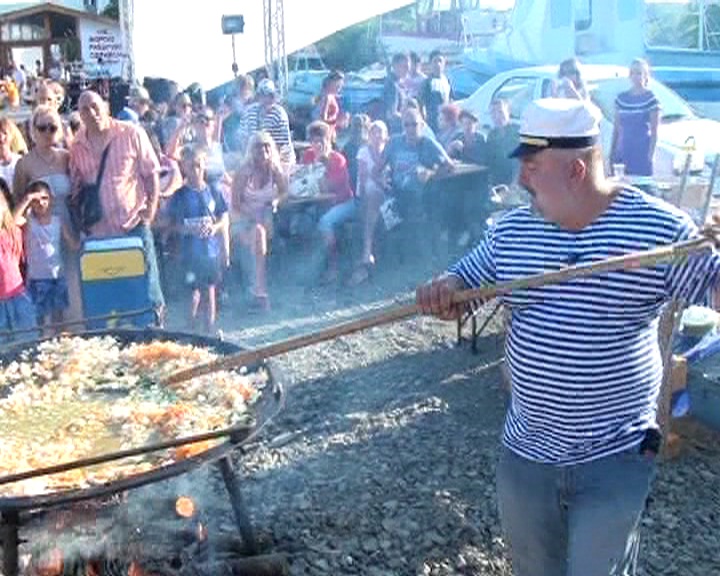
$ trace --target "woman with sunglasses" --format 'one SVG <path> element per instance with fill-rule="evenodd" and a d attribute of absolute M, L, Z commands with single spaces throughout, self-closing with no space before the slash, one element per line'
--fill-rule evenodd
<path fill-rule="evenodd" d="M 43 79 L 36 84 L 33 102 L 33 111 L 40 107 L 48 107 L 59 112 L 65 100 L 65 90 L 62 85 L 58 82 Z M 61 138 L 57 141 L 57 146 L 69 149 L 75 135 L 67 124 L 62 123 Z M 23 123 L 23 132 L 28 144 L 32 147 L 34 143 L 32 136 L 32 117 Z"/>
<path fill-rule="evenodd" d="M 232 182 L 226 171 L 223 154 L 223 148 L 220 139 L 220 131 L 214 112 L 210 107 L 202 106 L 192 115 L 185 117 L 173 135 L 168 145 L 168 156 L 173 160 L 180 162 L 182 149 L 189 144 L 205 150 L 205 180 L 208 186 L 222 195 L 226 204 L 231 206 L 232 198 L 231 188 Z M 223 231 L 223 238 L 230 239 L 229 219 L 225 219 L 228 228 Z M 224 246 L 225 257 L 229 259 L 230 246 L 228 242 Z"/>
<path fill-rule="evenodd" d="M 203 107 L 183 121 L 172 136 L 167 148 L 169 156 L 179 162 L 180 152 L 184 145 L 191 143 L 207 150 L 206 169 L 206 176 L 208 183 L 212 186 L 219 186 L 228 202 L 228 195 L 231 182 L 226 172 L 218 122 L 211 107 Z"/>
<path fill-rule="evenodd" d="M 66 205 L 66 199 L 71 189 L 69 173 L 69 153 L 59 145 L 63 137 L 63 125 L 59 114 L 55 106 L 41 105 L 36 107 L 31 118 L 31 136 L 34 144 L 29 153 L 23 156 L 16 165 L 12 189 L 16 196 L 16 201 L 20 200 L 17 194 L 22 194 L 31 182 L 42 180 L 47 184 L 53 197 L 53 213 L 59 217 L 63 226 L 71 227 Z M 69 246 L 63 245 L 63 265 L 66 275 L 70 300 L 70 306 L 65 315 L 67 320 L 76 320 L 82 316 L 82 310 L 77 253 Z"/>
<path fill-rule="evenodd" d="M 208 181 L 212 184 L 219 184 L 223 187 L 227 186 L 228 190 L 231 183 L 227 175 L 223 155 L 223 150 L 220 135 L 220 124 L 212 108 L 208 107 L 204 107 L 194 115 L 192 125 L 192 131 L 193 143 L 202 147 L 208 150 L 207 162 L 206 169 Z"/>
<path fill-rule="evenodd" d="M 192 102 L 188 94 L 181 92 L 175 96 L 171 109 L 167 115 L 159 122 L 158 129 L 158 137 L 162 146 L 166 153 L 170 153 L 169 146 L 172 138 L 181 125 L 187 125 L 192 114 L 193 106 Z"/>
<path fill-rule="evenodd" d="M 65 198 L 70 190 L 69 168 L 68 170 L 69 153 L 58 146 L 63 134 L 61 119 L 56 109 L 47 105 L 41 105 L 36 108 L 31 118 L 31 135 L 34 145 L 30 151 L 18 161 L 15 172 L 13 189 L 17 193 L 24 191 L 29 183 L 35 180 L 42 180 L 48 183 L 56 202 L 56 211 L 61 210 L 65 203 Z"/>

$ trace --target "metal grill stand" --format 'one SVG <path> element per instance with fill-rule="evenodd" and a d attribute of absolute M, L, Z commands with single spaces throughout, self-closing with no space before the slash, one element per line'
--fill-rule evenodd
<path fill-rule="evenodd" d="M 240 489 L 240 482 L 229 455 L 225 455 L 214 463 L 218 468 L 227 491 L 238 531 L 244 543 L 245 549 L 249 555 L 256 555 L 258 551 L 257 539 L 246 507 Z M 2 546 L 3 558 L 2 564 L 4 576 L 19 576 L 19 547 L 20 543 L 19 532 L 22 525 L 20 510 L 15 508 L 7 508 L 0 511 L 0 545 Z M 31 511 L 29 507 L 24 511 Z"/>

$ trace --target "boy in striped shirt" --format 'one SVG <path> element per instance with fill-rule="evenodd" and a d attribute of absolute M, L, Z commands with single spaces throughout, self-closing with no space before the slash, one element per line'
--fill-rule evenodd
<path fill-rule="evenodd" d="M 640 517 L 651 485 L 660 438 L 656 413 L 663 372 L 657 332 L 660 310 L 671 298 L 701 304 L 714 292 L 720 270 L 720 257 L 712 250 L 680 263 L 595 275 L 539 288 L 516 291 L 502 298 L 513 314 L 505 351 L 512 382 L 512 396 L 503 433 L 503 448 L 496 476 L 501 521 L 509 542 L 516 576 L 599 576 L 635 574 Z M 522 160 L 519 181 L 532 197 L 532 206 L 517 209 L 502 218 L 479 245 L 441 277 L 418 289 L 417 300 L 424 312 L 446 319 L 456 318 L 461 311 L 451 304 L 453 291 L 492 284 L 681 241 L 699 234 L 690 217 L 675 207 L 635 189 L 613 186 L 605 179 L 602 154 L 598 144 L 600 113 L 592 104 L 578 100 L 548 99 L 531 103 L 523 117 L 519 145 L 512 154 Z"/>

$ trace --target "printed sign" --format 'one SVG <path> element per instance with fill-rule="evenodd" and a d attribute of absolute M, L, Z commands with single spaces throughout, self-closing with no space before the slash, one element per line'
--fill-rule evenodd
<path fill-rule="evenodd" d="M 83 67 L 90 76 L 119 76 L 122 72 L 123 65 L 125 61 L 125 48 L 120 28 L 86 21 L 81 23 L 81 44 Z"/>
<path fill-rule="evenodd" d="M 95 62 L 102 61 L 107 64 L 114 64 L 119 63 L 123 55 L 123 45 L 119 34 L 112 30 L 102 29 L 89 36 L 88 49 L 89 47 L 89 59 Z"/>

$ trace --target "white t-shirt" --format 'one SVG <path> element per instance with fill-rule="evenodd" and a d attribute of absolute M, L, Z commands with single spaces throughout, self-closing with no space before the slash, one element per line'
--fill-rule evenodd
<path fill-rule="evenodd" d="M 16 154 L 11 154 L 11 158 L 9 163 L 5 164 L 0 161 L 0 176 L 5 180 L 12 194 L 14 192 L 12 188 L 13 184 L 14 176 L 16 165 L 19 159 L 20 159 L 20 155 Z"/>
<path fill-rule="evenodd" d="M 357 155 L 358 161 L 366 166 L 368 172 L 368 176 L 365 185 L 365 192 L 372 194 L 383 194 L 384 190 L 378 183 L 372 175 L 378 163 L 374 157 L 369 147 L 366 145 L 360 148 Z"/>
<path fill-rule="evenodd" d="M 22 89 L 22 87 L 26 82 L 26 75 L 20 68 L 16 68 L 13 73 L 13 79 L 18 89 Z"/>
<path fill-rule="evenodd" d="M 53 216 L 47 225 L 43 225 L 33 217 L 28 220 L 29 229 L 27 249 L 28 271 L 28 278 L 33 280 L 46 279 L 56 279 L 62 276 L 61 240 L 62 230 L 61 219 L 57 216 Z"/>
<path fill-rule="evenodd" d="M 222 145 L 220 142 L 214 142 L 209 146 L 206 166 L 206 170 L 209 178 L 213 179 L 220 178 L 225 174 L 225 166 Z"/>

